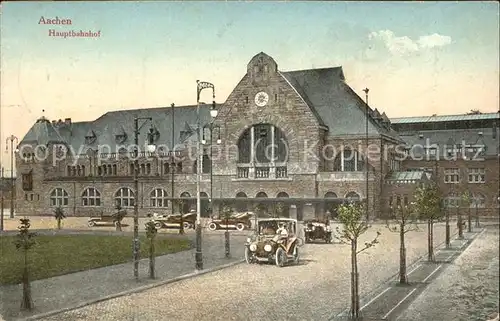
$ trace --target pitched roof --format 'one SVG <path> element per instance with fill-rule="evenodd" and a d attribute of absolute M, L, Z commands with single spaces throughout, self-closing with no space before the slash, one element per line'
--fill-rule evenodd
<path fill-rule="evenodd" d="M 284 72 L 280 73 L 293 87 L 310 107 L 312 111 L 321 120 L 321 124 L 328 127 L 328 135 L 333 136 L 365 135 L 366 130 L 364 121 L 367 109 L 369 117 L 368 135 L 373 136 L 384 134 L 399 140 L 396 132 L 390 128 L 389 123 L 385 128 L 382 122 L 383 118 L 375 121 L 373 112 L 357 94 L 345 83 L 345 79 L 342 67 L 335 67 L 333 68 L 312 69 Z"/>
<path fill-rule="evenodd" d="M 459 121 L 478 120 L 495 119 L 499 119 L 500 115 L 497 111 L 496 113 L 469 114 L 447 115 L 418 116 L 413 117 L 409 117 L 391 118 L 391 122 L 395 124 L 410 123 L 436 122 Z"/>

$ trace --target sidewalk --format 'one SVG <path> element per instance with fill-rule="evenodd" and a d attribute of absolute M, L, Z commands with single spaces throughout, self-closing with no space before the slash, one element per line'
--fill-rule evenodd
<path fill-rule="evenodd" d="M 399 285 L 399 277 L 393 278 L 388 282 L 382 285 L 368 297 L 362 299 L 360 303 L 363 320 L 392 320 L 412 302 L 439 273 L 446 269 L 446 264 L 452 263 L 473 241 L 478 235 L 482 234 L 485 230 L 474 229 L 473 233 L 464 232 L 464 239 L 459 239 L 454 234 L 451 243 L 451 248 L 446 249 L 445 244 L 440 245 L 435 251 L 435 262 L 430 262 L 426 261 L 426 257 L 419 260 L 407 268 L 407 273 L 410 284 L 406 285 Z M 348 315 L 348 309 L 331 318 L 330 320 L 349 320 Z"/>
<path fill-rule="evenodd" d="M 153 280 L 148 279 L 149 263 L 147 259 L 141 260 L 139 273 L 141 281 L 137 282 L 133 277 L 133 262 L 69 274 L 32 282 L 32 292 L 35 308 L 32 312 L 20 313 L 20 306 L 22 295 L 22 285 L 16 285 L 0 286 L 0 315 L 6 320 L 17 320 L 29 317 L 34 317 L 63 309 L 70 309 L 86 305 L 93 301 L 105 298 L 123 292 L 158 283 L 162 283 L 195 272 L 195 249 L 162 256 L 156 258 L 156 273 L 157 279 Z M 203 234 L 203 258 L 204 270 L 218 269 L 228 264 L 235 264 L 244 258 L 244 243 L 247 236 L 241 235 L 231 235 L 231 250 L 232 258 L 224 258 L 224 235 Z M 195 233 L 191 233 L 187 236 L 194 241 Z"/>

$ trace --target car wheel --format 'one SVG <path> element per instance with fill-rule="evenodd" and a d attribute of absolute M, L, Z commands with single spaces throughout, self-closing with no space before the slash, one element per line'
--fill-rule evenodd
<path fill-rule="evenodd" d="M 159 222 L 155 222 L 155 225 L 154 223 L 155 228 L 160 229 L 162 228 L 162 224 Z"/>
<path fill-rule="evenodd" d="M 191 227 L 191 224 L 187 222 L 183 222 L 183 229 L 187 230 L 188 229 Z"/>
<path fill-rule="evenodd" d="M 305 243 L 310 243 L 311 239 L 310 241 L 310 238 L 306 237 L 305 239 Z"/>
<path fill-rule="evenodd" d="M 293 260 L 295 264 L 298 264 L 299 260 L 299 253 L 298 246 L 295 245 L 294 247 L 293 256 L 294 257 Z"/>
<path fill-rule="evenodd" d="M 279 267 L 283 267 L 285 264 L 287 259 L 287 255 L 284 249 L 280 247 L 279 247 L 276 252 L 275 258 L 276 264 Z"/>
<path fill-rule="evenodd" d="M 252 254 L 249 248 L 247 246 L 245 249 L 245 257 L 246 263 L 251 264 L 253 263 Z"/>
<path fill-rule="evenodd" d="M 237 223 L 239 224 L 236 224 L 236 229 L 239 231 L 243 231 L 245 229 L 245 225 L 241 223 Z"/>
<path fill-rule="evenodd" d="M 94 227 L 96 225 L 95 221 L 88 221 L 88 227 Z"/>
<path fill-rule="evenodd" d="M 208 229 L 211 231 L 213 231 L 217 230 L 217 224 L 216 224 L 212 222 L 208 225 Z"/>

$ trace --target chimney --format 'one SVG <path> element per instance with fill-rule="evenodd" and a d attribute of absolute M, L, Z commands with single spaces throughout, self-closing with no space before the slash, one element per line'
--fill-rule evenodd
<path fill-rule="evenodd" d="M 71 125 L 71 118 L 65 118 L 64 122 L 66 126 L 67 125 Z"/>

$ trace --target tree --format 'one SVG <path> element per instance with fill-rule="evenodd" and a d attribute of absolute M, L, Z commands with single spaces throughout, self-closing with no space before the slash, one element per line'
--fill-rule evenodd
<path fill-rule="evenodd" d="M 116 231 L 122 231 L 122 222 L 123 218 L 127 215 L 127 213 L 126 209 L 124 209 L 119 205 L 117 205 L 116 208 L 117 212 L 113 214 L 113 221 L 116 228 Z"/>
<path fill-rule="evenodd" d="M 350 313 L 352 317 L 356 318 L 360 317 L 359 279 L 359 276 L 357 262 L 357 255 L 378 243 L 378 237 L 380 236 L 380 232 L 378 230 L 374 239 L 369 242 L 365 242 L 363 247 L 359 250 L 358 245 L 359 237 L 365 233 L 370 227 L 366 221 L 365 215 L 364 205 L 351 203 L 352 204 L 342 205 L 338 208 L 338 218 L 343 227 L 341 231 L 339 227 L 336 227 L 337 235 L 334 237 L 340 241 L 340 242 L 351 246 L 351 308 Z"/>
<path fill-rule="evenodd" d="M 470 112 L 466 113 L 469 115 L 473 115 L 482 114 L 478 109 L 471 109 Z"/>
<path fill-rule="evenodd" d="M 471 195 L 469 191 L 467 191 L 462 194 L 462 202 L 463 206 L 468 208 L 467 220 L 468 232 L 471 233 L 472 231 L 472 218 L 471 209 L 470 205 L 472 204 L 472 199 Z"/>
<path fill-rule="evenodd" d="M 224 234 L 225 236 L 225 257 L 228 258 L 230 257 L 230 236 L 228 227 L 229 223 L 229 219 L 232 217 L 233 213 L 233 209 L 231 206 L 227 205 L 223 205 L 222 211 L 223 217 L 225 221 L 226 230 Z"/>
<path fill-rule="evenodd" d="M 147 238 L 149 241 L 149 274 L 151 279 L 155 279 L 155 241 L 158 231 L 157 233 L 157 228 L 155 227 L 155 223 L 154 221 L 150 221 L 146 223 L 146 234 Z"/>
<path fill-rule="evenodd" d="M 427 220 L 428 230 L 428 261 L 433 262 L 435 261 L 433 240 L 433 232 L 434 224 L 438 219 L 442 217 L 441 200 L 439 190 L 436 183 L 431 183 L 418 187 L 415 193 L 415 210 L 419 216 L 426 220 Z"/>
<path fill-rule="evenodd" d="M 65 213 L 64 215 L 64 210 L 59 206 L 55 208 L 54 212 L 54 216 L 57 221 L 57 229 L 60 230 L 61 228 L 61 221 L 66 218 Z"/>
<path fill-rule="evenodd" d="M 37 243 L 34 239 L 36 233 L 29 232 L 30 224 L 30 220 L 26 218 L 22 218 L 20 221 L 21 225 L 18 227 L 19 231 L 17 237 L 15 241 L 15 245 L 17 249 L 23 251 L 24 257 L 23 278 L 22 276 L 23 290 L 23 295 L 21 305 L 21 310 L 32 310 L 34 306 L 31 293 L 31 288 L 29 278 L 29 274 L 28 251 Z"/>
<path fill-rule="evenodd" d="M 407 274 L 406 255 L 405 238 L 405 234 L 411 231 L 415 231 L 419 230 L 418 223 L 418 217 L 417 213 L 414 209 L 414 203 L 401 205 L 397 204 L 395 208 L 391 208 L 390 219 L 386 223 L 388 229 L 392 232 L 399 232 L 400 238 L 400 259 L 399 280 L 400 284 L 407 284 L 408 282 Z"/>

